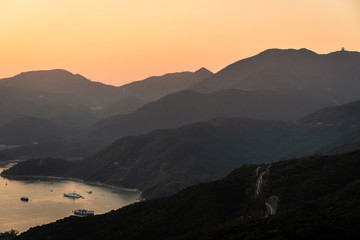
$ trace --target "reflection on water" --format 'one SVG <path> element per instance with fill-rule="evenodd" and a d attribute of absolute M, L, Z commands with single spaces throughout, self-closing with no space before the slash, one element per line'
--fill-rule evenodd
<path fill-rule="evenodd" d="M 12 229 L 22 232 L 32 227 L 55 221 L 68 216 L 76 209 L 87 209 L 94 210 L 96 214 L 102 214 L 107 212 L 135 202 L 139 196 L 139 192 L 127 191 L 113 191 L 113 189 L 108 187 L 92 185 L 74 181 L 51 179 L 31 179 L 11 180 L 0 177 L 0 233 Z M 74 199 L 66 198 L 62 194 L 74 191 L 80 194 L 85 198 Z M 29 202 L 24 202 L 19 199 L 23 196 L 29 197 Z M 93 190 L 91 194 L 87 193 L 89 189 Z M 1 165 L 0 172 L 5 168 Z"/>

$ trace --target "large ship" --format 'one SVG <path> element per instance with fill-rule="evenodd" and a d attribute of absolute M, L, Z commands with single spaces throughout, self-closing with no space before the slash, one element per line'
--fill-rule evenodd
<path fill-rule="evenodd" d="M 72 198 L 77 199 L 75 198 L 79 198 L 83 197 L 79 194 L 74 192 L 69 192 L 71 193 L 64 193 L 64 197 Z"/>

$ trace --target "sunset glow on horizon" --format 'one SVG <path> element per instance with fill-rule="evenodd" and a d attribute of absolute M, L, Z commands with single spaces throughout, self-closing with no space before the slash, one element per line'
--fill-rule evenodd
<path fill-rule="evenodd" d="M 139 0 L 107 0 L 103 1 L 89 0 L 0 0 L 0 30 L 1 34 L 0 47 L 0 78 L 9 77 L 25 71 L 53 69 L 65 69 L 71 72 L 80 74 L 92 80 L 118 86 L 133 81 L 140 80 L 153 75 L 161 75 L 169 72 L 192 71 L 205 67 L 215 72 L 236 61 L 256 54 L 269 48 L 307 48 L 318 53 L 327 53 L 340 50 L 342 46 L 351 51 L 360 51 L 360 0 L 231 0 L 217 1 L 211 0 L 183 1 L 157 0 L 153 1 Z"/>

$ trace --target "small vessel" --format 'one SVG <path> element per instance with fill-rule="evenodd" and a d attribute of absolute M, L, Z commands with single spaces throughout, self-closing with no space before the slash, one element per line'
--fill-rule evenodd
<path fill-rule="evenodd" d="M 73 198 L 74 199 L 83 197 L 81 195 L 75 192 L 71 192 L 69 193 L 64 193 L 64 197 Z"/>
<path fill-rule="evenodd" d="M 75 209 L 77 210 L 73 211 L 74 215 L 77 216 L 83 217 L 90 216 L 94 216 L 94 212 L 93 210 L 79 209 Z"/>
<path fill-rule="evenodd" d="M 20 199 L 22 200 L 20 201 L 28 202 L 29 200 L 30 199 L 26 196 L 22 196 Z"/>
<path fill-rule="evenodd" d="M 88 194 L 92 194 L 92 190 L 90 189 L 88 189 L 87 192 Z"/>

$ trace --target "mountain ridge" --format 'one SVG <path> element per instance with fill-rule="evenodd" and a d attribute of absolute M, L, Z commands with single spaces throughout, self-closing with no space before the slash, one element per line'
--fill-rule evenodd
<path fill-rule="evenodd" d="M 270 91 L 247 91 L 235 89 L 228 89 L 205 94 L 187 90 L 179 91 L 168 95 L 156 101 L 146 104 L 131 114 L 116 116 L 99 121 L 94 126 L 90 136 L 97 138 L 105 137 L 111 141 L 124 136 L 142 134 L 155 129 L 163 128 L 178 127 L 187 123 L 203 121 L 218 117 L 246 117 L 267 120 L 294 120 L 323 106 L 323 103 L 312 102 L 300 97 L 284 95 Z"/>
<path fill-rule="evenodd" d="M 213 73 L 203 67 L 194 72 L 187 71 L 185 72 L 168 73 L 160 76 L 152 76 L 140 81 L 135 81 L 118 87 L 130 95 L 137 97 L 144 100 L 148 102 L 151 101 L 156 100 L 168 94 L 178 91 L 182 90 L 199 81 L 203 79 L 212 75 Z"/>
<path fill-rule="evenodd" d="M 312 99 L 325 100 L 332 106 L 334 103 L 341 104 L 356 100 L 360 93 L 360 87 L 357 80 L 360 75 L 360 71 L 358 67 L 360 63 L 360 52 L 340 51 L 328 54 L 318 54 L 306 49 L 294 50 L 296 49 L 268 49 L 254 56 L 240 60 L 229 65 L 213 75 L 195 84 L 187 89 L 203 92 L 209 92 L 221 89 L 228 89 L 232 88 L 254 90 L 271 90 L 289 94 L 304 96 Z"/>

